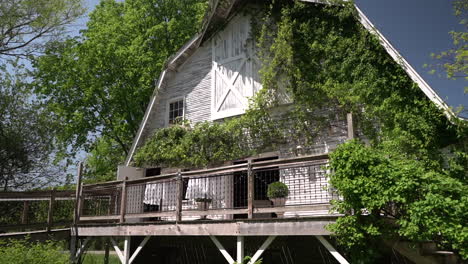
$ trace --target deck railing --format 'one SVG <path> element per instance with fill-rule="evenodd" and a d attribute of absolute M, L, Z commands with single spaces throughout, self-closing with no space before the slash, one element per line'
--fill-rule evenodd
<path fill-rule="evenodd" d="M 75 191 L 63 191 L 51 190 L 49 191 L 8 192 L 0 192 L 0 233 L 8 233 L 22 231 L 40 230 L 43 229 L 49 231 L 55 228 L 69 227 L 73 220 L 73 212 L 75 200 Z"/>
<path fill-rule="evenodd" d="M 252 162 L 208 169 L 192 171 L 180 171 L 175 173 L 132 180 L 117 181 L 88 185 L 82 185 L 78 205 L 78 212 L 79 221 L 98 221 L 133 222 L 162 220 L 171 221 L 193 220 L 202 218 L 219 219 L 290 217 L 297 217 L 328 213 L 330 200 L 339 199 L 335 192 L 330 188 L 326 176 L 328 168 L 328 155 L 316 155 L 256 162 Z M 284 206 L 275 206 L 269 201 L 266 193 L 268 185 L 276 181 L 281 181 L 289 187 L 289 195 Z"/>

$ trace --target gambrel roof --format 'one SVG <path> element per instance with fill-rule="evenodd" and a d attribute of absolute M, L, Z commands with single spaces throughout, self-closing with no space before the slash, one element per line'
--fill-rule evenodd
<path fill-rule="evenodd" d="M 128 167 L 138 146 L 147 125 L 148 120 L 156 102 L 156 96 L 157 92 L 165 83 L 169 72 L 175 72 L 194 52 L 204 41 L 211 37 L 220 26 L 229 23 L 228 18 L 234 14 L 240 5 L 248 0 L 211 0 L 209 8 L 204 20 L 201 32 L 197 34 L 190 40 L 175 54 L 169 59 L 164 70 L 157 81 L 156 86 L 138 131 L 137 135 L 134 140 L 125 164 Z M 418 73 L 398 51 L 392 45 L 359 8 L 355 5 L 358 15 L 359 22 L 370 32 L 376 35 L 387 52 L 398 64 L 402 66 L 411 79 L 417 84 L 421 90 L 438 108 L 442 110 L 449 119 L 458 118 L 464 120 L 468 120 L 463 117 L 457 116 L 445 102 L 440 97 L 434 90 Z M 330 4 L 325 0 L 295 0 L 297 1 L 324 4 Z"/>

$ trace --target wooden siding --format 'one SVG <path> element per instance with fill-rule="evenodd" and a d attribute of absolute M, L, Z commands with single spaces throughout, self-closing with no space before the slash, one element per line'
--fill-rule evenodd
<path fill-rule="evenodd" d="M 167 110 L 167 102 L 174 98 L 185 97 L 185 102 L 184 118 L 188 120 L 193 124 L 199 122 L 211 120 L 211 110 L 210 106 L 211 102 L 211 47 L 201 46 L 194 53 L 176 72 L 170 75 L 164 86 L 158 93 L 154 109 L 149 118 L 146 131 L 143 137 L 142 143 L 157 129 L 167 126 L 166 120 Z"/>

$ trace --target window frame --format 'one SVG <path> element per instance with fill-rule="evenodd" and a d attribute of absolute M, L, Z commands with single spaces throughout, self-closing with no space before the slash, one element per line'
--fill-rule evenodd
<path fill-rule="evenodd" d="M 170 112 L 170 105 L 173 103 L 177 102 L 182 101 L 183 105 L 182 110 L 182 120 L 185 120 L 186 108 L 186 101 L 185 96 L 180 96 L 178 97 L 174 97 L 167 101 L 166 106 L 165 117 L 165 121 L 166 127 L 168 127 L 172 125 L 174 125 L 169 123 L 170 121 L 170 116 L 169 118 Z"/>

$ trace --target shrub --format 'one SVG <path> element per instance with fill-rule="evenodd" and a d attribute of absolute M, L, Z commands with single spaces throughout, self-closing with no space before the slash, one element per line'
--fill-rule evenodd
<path fill-rule="evenodd" d="M 9 264 L 13 263 L 18 264 L 65 264 L 69 263 L 69 254 L 65 253 L 62 253 L 63 248 L 59 246 L 56 242 L 51 241 L 41 242 L 29 242 L 27 240 L 18 240 L 0 241 L 0 264 Z"/>
<path fill-rule="evenodd" d="M 281 182 L 274 182 L 268 185 L 267 196 L 269 198 L 283 198 L 288 196 L 289 190 L 287 185 Z"/>

